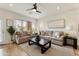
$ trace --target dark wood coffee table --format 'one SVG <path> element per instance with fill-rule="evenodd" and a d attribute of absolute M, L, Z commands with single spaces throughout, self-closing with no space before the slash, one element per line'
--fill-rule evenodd
<path fill-rule="evenodd" d="M 41 38 L 40 42 L 38 43 L 36 42 L 34 37 L 32 38 L 30 38 L 28 42 L 30 46 L 31 45 L 34 44 L 40 47 L 41 47 L 41 52 L 42 54 L 48 50 L 51 46 L 51 40 L 45 38 Z M 41 43 L 42 42 L 44 43 Z"/>

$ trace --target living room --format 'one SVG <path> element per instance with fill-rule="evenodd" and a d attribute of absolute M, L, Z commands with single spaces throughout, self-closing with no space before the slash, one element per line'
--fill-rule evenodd
<path fill-rule="evenodd" d="M 0 26 L 1 24 L 0 29 L 1 27 L 0 34 L 0 45 L 2 52 L 6 53 L 4 54 L 0 54 L 3 55 L 7 55 L 5 56 L 9 55 L 10 57 L 10 55 L 14 56 L 19 55 L 36 56 L 74 56 L 79 55 L 79 38 L 78 34 L 79 30 L 79 22 L 78 24 L 79 18 L 79 3 L 0 3 Z M 34 45 L 29 46 L 28 44 L 29 38 L 30 37 L 36 34 L 37 34 L 38 36 L 38 34 L 44 38 L 48 39 L 49 40 L 50 38 L 51 44 L 51 48 L 49 45 L 50 49 L 49 47 L 43 54 L 39 51 L 43 51 L 39 47 L 35 45 L 33 46 Z M 68 45 L 66 46 L 62 45 L 65 44 L 62 42 L 65 42 L 63 38 L 62 37 L 63 36 L 67 36 L 72 38 L 68 38 L 70 42 L 67 42 L 73 46 Z M 25 53 L 24 54 L 20 54 L 18 53 L 16 52 L 21 50 Z M 10 29 L 12 33 L 12 30 L 15 30 L 11 38 L 10 31 Z M 17 53 L 12 52 L 12 51 L 16 50 L 16 49 L 11 47 L 15 47 L 17 48 L 17 51 L 14 51 Z M 7 49 L 10 54 L 9 54 L 5 51 L 4 50 L 6 50 Z M 9 50 L 9 48 L 13 50 L 11 51 Z M 47 44 L 49 43 L 50 46 L 50 42 L 47 43 Z M 75 38 L 75 40 L 72 39 Z M 61 39 L 60 37 L 61 36 Z M 13 53 L 15 54 L 12 54 Z"/>

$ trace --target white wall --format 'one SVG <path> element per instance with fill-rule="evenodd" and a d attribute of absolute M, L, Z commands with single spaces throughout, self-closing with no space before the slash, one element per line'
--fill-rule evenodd
<path fill-rule="evenodd" d="M 6 23 L 7 19 L 12 20 L 16 20 L 17 19 L 21 20 L 25 20 L 34 22 L 34 19 L 23 15 L 21 15 L 17 13 L 6 10 L 2 9 L 0 9 L 0 17 L 3 21 L 3 28 L 4 38 L 4 42 L 1 42 L 4 43 L 10 43 L 11 41 L 10 36 L 6 30 L 7 28 Z M 0 43 L 0 44 L 1 44 L 1 43 Z"/>
<path fill-rule="evenodd" d="M 79 34 L 78 30 L 79 18 L 79 9 L 75 9 L 73 10 L 69 10 L 71 11 L 64 12 L 60 14 L 54 15 L 47 18 L 44 18 L 39 21 L 39 24 L 43 23 L 42 29 L 43 27 L 45 31 L 45 27 L 47 29 L 49 28 L 46 26 L 48 21 L 52 20 L 61 19 L 65 19 L 65 28 L 61 29 L 62 28 L 56 29 L 51 29 L 54 30 L 61 30 L 62 32 L 62 30 L 71 34 L 72 35 L 77 37 L 78 39 L 78 46 L 79 44 Z M 70 27 L 71 28 L 72 26 L 72 29 L 68 30 L 66 30 L 66 27 Z"/>
<path fill-rule="evenodd" d="M 43 30 L 44 29 L 45 30 L 49 28 L 46 26 L 48 21 L 50 20 L 61 19 L 65 19 L 65 25 L 66 27 L 71 26 L 72 28 L 72 29 L 67 31 L 65 28 L 61 29 L 62 28 L 58 29 L 51 29 L 54 30 L 63 30 L 67 32 L 72 34 L 78 38 L 78 46 L 79 44 L 79 34 L 78 30 L 79 18 L 79 9 L 76 9 L 72 10 L 59 14 L 48 17 L 41 19 L 40 18 L 37 24 L 36 23 L 37 26 L 35 27 L 39 27 L 38 28 Z M 11 40 L 9 35 L 6 30 L 6 19 L 14 20 L 17 19 L 25 20 L 29 21 L 27 20 L 34 22 L 35 23 L 34 19 L 29 17 L 24 16 L 17 13 L 6 10 L 2 9 L 0 9 L 0 19 L 1 17 L 3 21 L 4 19 L 4 24 L 3 22 L 4 26 L 3 24 L 4 30 L 3 29 L 4 33 L 4 37 L 5 37 L 4 41 L 6 42 L 10 42 L 10 40 Z M 41 29 L 40 27 L 41 25 Z"/>

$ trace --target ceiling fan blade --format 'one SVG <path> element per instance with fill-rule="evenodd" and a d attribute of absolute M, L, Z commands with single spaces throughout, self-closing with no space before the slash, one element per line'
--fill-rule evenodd
<path fill-rule="evenodd" d="M 42 12 L 37 10 L 36 12 L 40 13 Z"/>
<path fill-rule="evenodd" d="M 26 9 L 26 11 L 33 10 L 35 8 L 29 8 L 31 9 Z"/>

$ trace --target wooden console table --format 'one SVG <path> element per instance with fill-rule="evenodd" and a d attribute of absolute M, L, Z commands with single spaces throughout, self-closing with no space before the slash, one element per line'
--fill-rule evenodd
<path fill-rule="evenodd" d="M 65 36 L 63 39 L 63 44 L 64 46 L 68 45 L 73 47 L 73 48 L 77 49 L 77 38 L 68 36 Z M 72 41 L 72 44 L 67 42 L 69 41 L 68 40 Z"/>

